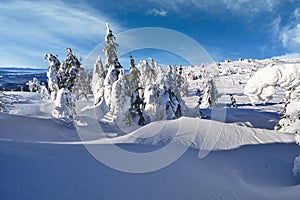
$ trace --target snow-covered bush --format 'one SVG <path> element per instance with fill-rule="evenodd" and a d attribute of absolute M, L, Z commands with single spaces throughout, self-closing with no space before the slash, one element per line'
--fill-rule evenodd
<path fill-rule="evenodd" d="M 300 175 L 300 154 L 299 156 L 295 158 L 294 162 L 293 171 L 293 175 L 295 176 Z"/>
<path fill-rule="evenodd" d="M 253 76 L 248 82 L 245 87 L 244 92 L 249 98 L 252 104 L 259 102 L 260 100 L 266 102 L 271 99 L 275 92 L 278 86 L 286 90 L 285 107 L 283 111 L 283 115 L 280 120 L 275 129 L 283 132 L 296 133 L 300 133 L 300 78 L 300 68 L 299 64 L 279 64 L 277 65 L 270 65 L 256 72 Z"/>
<path fill-rule="evenodd" d="M 6 113 L 10 111 L 9 110 L 13 107 L 13 103 L 17 101 L 21 97 L 18 95 L 16 95 L 0 91 L 0 112 Z"/>

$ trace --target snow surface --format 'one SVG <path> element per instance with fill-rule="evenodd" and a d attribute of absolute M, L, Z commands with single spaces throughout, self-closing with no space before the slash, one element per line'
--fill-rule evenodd
<path fill-rule="evenodd" d="M 246 81 L 258 70 L 274 62 L 287 62 L 269 59 L 260 61 L 238 61 L 220 64 L 218 68 L 220 72 L 216 82 L 219 94 L 217 109 L 201 109 L 206 119 L 183 117 L 176 120 L 154 122 L 142 127 L 120 127 L 116 124 L 104 120 L 105 102 L 94 107 L 94 101 L 83 101 L 76 105 L 78 116 L 84 123 L 78 126 L 53 118 L 50 113 L 56 105 L 49 102 L 40 100 L 38 94 L 34 93 L 18 92 L 22 97 L 9 114 L 0 114 L 0 199 L 295 199 L 299 199 L 300 193 L 299 159 L 300 149 L 296 143 L 294 135 L 277 132 L 273 130 L 280 117 L 279 113 L 284 107 L 282 101 L 285 94 L 280 90 L 276 91 L 271 102 L 264 104 L 251 105 L 248 98 L 243 93 Z M 154 152 L 170 143 L 175 143 L 180 148 L 186 145 L 191 146 L 180 158 L 170 165 L 160 170 L 148 173 L 133 174 L 117 171 L 105 165 L 94 158 L 84 146 L 105 146 L 113 143 L 118 147 L 130 152 L 141 153 Z M 204 89 L 205 79 L 189 80 L 189 96 L 184 98 L 191 116 L 198 112 L 196 90 L 199 88 Z M 214 63 L 210 65 L 185 68 L 184 74 L 193 73 L 194 75 L 205 74 Z M 230 108 L 231 104 L 229 94 L 233 94 L 236 99 L 238 108 Z M 98 131 L 91 128 L 100 126 L 105 133 L 106 137 Z M 84 130 L 86 135 L 79 134 L 79 130 Z M 130 164 L 135 165 L 131 160 L 125 160 Z"/>

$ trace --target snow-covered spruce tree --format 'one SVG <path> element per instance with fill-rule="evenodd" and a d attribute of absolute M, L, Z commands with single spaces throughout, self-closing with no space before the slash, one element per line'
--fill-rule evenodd
<path fill-rule="evenodd" d="M 79 88 L 76 89 L 75 87 L 79 87 L 79 79 L 77 79 L 79 70 L 81 64 L 70 48 L 66 48 L 67 53 L 67 57 L 65 61 L 61 63 L 60 68 L 59 68 L 57 73 L 58 81 L 58 90 L 55 101 L 55 105 L 54 112 L 53 110 L 52 114 L 54 117 L 66 119 L 67 121 L 74 120 L 76 117 L 74 98 L 73 95 L 78 94 L 81 89 Z"/>
<path fill-rule="evenodd" d="M 111 101 L 110 112 L 112 116 L 114 122 L 128 124 L 130 124 L 129 114 L 130 104 L 130 99 L 129 97 L 125 95 L 125 86 L 124 75 L 122 72 L 119 76 L 118 80 L 113 83 L 112 88 Z"/>
<path fill-rule="evenodd" d="M 11 94 L 6 92 L 0 91 L 0 112 L 4 113 L 8 113 L 9 111 L 13 106 L 14 102 L 17 102 L 21 97 L 18 95 Z"/>
<path fill-rule="evenodd" d="M 94 103 L 96 106 L 100 102 L 104 95 L 104 86 L 105 72 L 104 67 L 102 63 L 101 57 L 99 55 L 98 58 L 95 64 L 94 65 L 93 75 L 91 83 L 91 88 L 94 95 Z"/>
<path fill-rule="evenodd" d="M 73 100 L 72 95 L 69 90 L 65 87 L 64 87 L 60 89 L 57 94 L 57 98 L 55 101 L 55 108 L 52 113 L 53 116 L 57 118 L 61 118 L 69 122 L 73 121 L 75 118 L 76 117 L 75 104 Z"/>
<path fill-rule="evenodd" d="M 105 67 L 108 68 L 108 71 L 104 81 L 105 90 L 104 91 L 104 96 L 107 107 L 110 108 L 111 100 L 112 86 L 114 82 L 118 80 L 119 76 L 120 73 L 124 73 L 122 67 L 118 60 L 117 53 L 117 46 L 116 39 L 112 33 L 111 28 L 110 30 L 109 24 L 106 24 L 107 30 L 105 41 L 106 41 L 105 46 L 103 50 L 105 52 L 106 60 Z"/>
<path fill-rule="evenodd" d="M 55 101 L 57 93 L 59 89 L 59 71 L 61 63 L 60 62 L 58 58 L 49 52 L 45 54 L 44 59 L 47 59 L 49 64 L 48 71 L 47 70 L 48 85 L 50 92 L 51 96 L 51 100 Z"/>
<path fill-rule="evenodd" d="M 215 82 L 211 77 L 207 82 L 206 84 L 202 98 L 202 101 L 200 105 L 200 108 L 207 108 L 216 107 L 217 95 L 217 90 Z"/>
<path fill-rule="evenodd" d="M 117 54 L 117 50 L 118 44 L 116 43 L 116 39 L 112 32 L 108 23 L 106 23 L 106 28 L 107 28 L 105 40 L 105 46 L 103 50 L 105 54 L 106 58 L 106 60 L 105 67 L 108 68 L 118 59 Z"/>
<path fill-rule="evenodd" d="M 150 122 L 150 119 L 147 119 L 150 117 L 147 117 L 144 113 L 144 103 L 143 90 L 142 88 L 138 88 L 132 93 L 131 98 L 131 106 L 129 110 L 131 124 L 136 124 L 141 126 L 146 124 Z"/>
<path fill-rule="evenodd" d="M 130 60 L 130 69 L 129 74 L 125 76 L 125 94 L 128 96 L 132 96 L 135 91 L 139 88 L 140 80 L 141 73 L 140 72 L 135 66 L 134 60 L 131 55 Z"/>
<path fill-rule="evenodd" d="M 160 95 L 160 90 L 157 84 L 151 84 L 147 86 L 144 91 L 144 105 L 145 103 L 144 110 L 146 116 L 149 116 L 151 122 L 156 121 L 162 120 L 166 120 L 167 119 L 166 108 L 166 103 L 165 101 L 161 101 L 163 100 Z"/>
<path fill-rule="evenodd" d="M 141 74 L 140 79 L 140 87 L 145 88 L 149 85 L 150 85 L 156 82 L 156 76 L 155 69 L 153 69 L 146 60 L 142 60 L 138 63 L 137 67 Z"/>
<path fill-rule="evenodd" d="M 74 83 L 74 86 L 72 92 L 74 96 L 74 100 L 77 101 L 83 98 L 87 100 L 88 98 L 88 96 L 87 95 L 92 93 L 91 88 L 91 76 L 89 70 L 85 68 L 81 67 L 78 70 Z"/>

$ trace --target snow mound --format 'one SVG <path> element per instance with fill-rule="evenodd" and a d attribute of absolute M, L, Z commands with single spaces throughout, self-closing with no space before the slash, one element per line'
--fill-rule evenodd
<path fill-rule="evenodd" d="M 279 133 L 275 131 L 238 126 L 234 124 L 227 124 L 220 122 L 195 118 L 182 117 L 182 118 L 175 120 L 154 122 L 138 129 L 129 134 L 116 138 L 98 140 L 97 142 L 102 143 L 135 143 L 156 145 L 165 142 L 173 141 L 183 143 L 204 151 L 217 150 L 225 150 L 234 149 L 245 145 L 256 144 L 279 143 L 291 143 L 295 142 L 294 135 Z"/>

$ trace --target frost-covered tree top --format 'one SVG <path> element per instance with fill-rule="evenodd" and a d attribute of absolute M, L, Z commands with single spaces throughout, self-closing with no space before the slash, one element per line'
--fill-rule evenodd
<path fill-rule="evenodd" d="M 118 59 L 117 54 L 117 50 L 118 44 L 116 43 L 116 39 L 112 32 L 108 23 L 106 23 L 106 28 L 107 28 L 105 40 L 105 46 L 103 50 L 105 54 L 106 58 L 105 68 L 106 67 L 107 69 L 110 65 L 115 64 L 115 63 Z"/>

